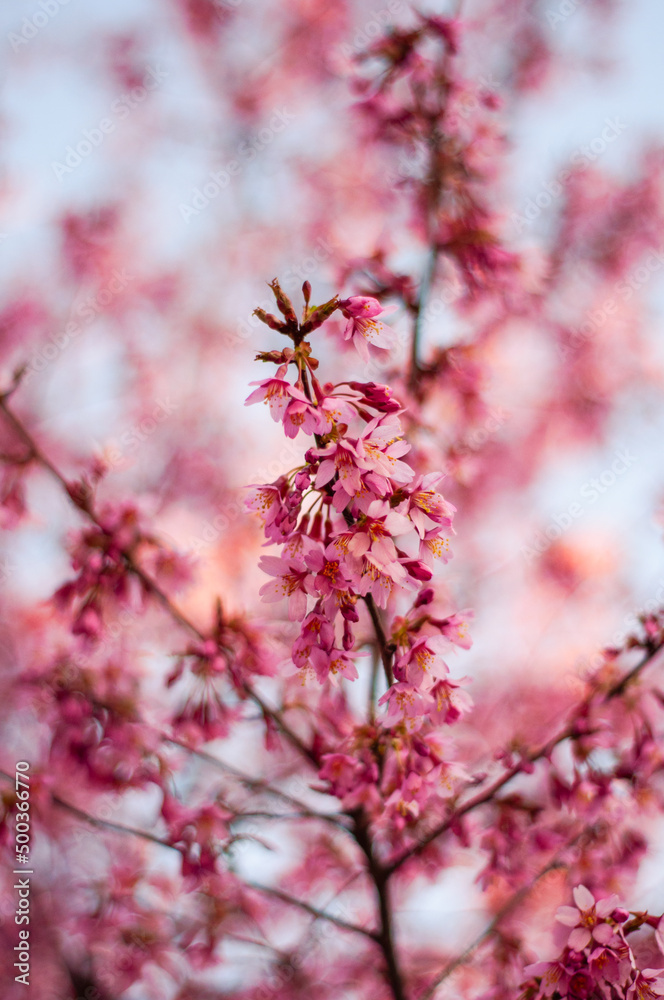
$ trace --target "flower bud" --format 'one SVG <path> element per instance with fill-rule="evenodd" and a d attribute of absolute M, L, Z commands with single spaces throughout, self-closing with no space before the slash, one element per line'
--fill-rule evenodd
<path fill-rule="evenodd" d="M 274 315 L 267 313 L 262 309 L 256 308 L 253 312 L 260 320 L 271 328 L 279 331 L 286 334 L 289 330 L 288 325 L 277 319 Z"/>
<path fill-rule="evenodd" d="M 281 288 L 277 279 L 275 279 L 269 284 L 275 296 L 277 306 L 279 310 L 284 316 L 288 324 L 297 326 L 297 317 L 291 301 Z"/>
<path fill-rule="evenodd" d="M 351 627 L 351 622 L 345 617 L 343 629 L 343 649 L 348 652 L 354 647 L 354 636 Z"/>
<path fill-rule="evenodd" d="M 311 312 L 306 322 L 302 325 L 301 330 L 302 334 L 307 334 L 322 325 L 339 307 L 339 301 L 336 296 L 322 305 L 314 308 Z"/>
<path fill-rule="evenodd" d="M 359 621 L 359 615 L 356 609 L 355 604 L 349 601 L 344 601 L 340 606 L 340 611 L 345 621 L 347 621 L 355 623 Z"/>
<path fill-rule="evenodd" d="M 383 307 L 379 301 L 375 298 L 367 296 L 352 296 L 347 299 L 340 302 L 339 305 L 344 315 L 350 318 L 361 318 L 368 319 L 376 316 L 383 312 Z"/>
<path fill-rule="evenodd" d="M 275 351 L 257 353 L 255 360 L 266 362 L 272 362 L 279 365 L 283 364 L 285 360 L 283 352 Z"/>
<path fill-rule="evenodd" d="M 404 562 L 404 566 L 411 577 L 417 580 L 428 582 L 433 576 L 432 570 L 419 560 L 408 560 Z"/>
<path fill-rule="evenodd" d="M 422 590 L 419 594 L 414 604 L 414 608 L 418 608 L 429 604 L 433 601 L 435 594 L 433 588 L 428 587 Z"/>

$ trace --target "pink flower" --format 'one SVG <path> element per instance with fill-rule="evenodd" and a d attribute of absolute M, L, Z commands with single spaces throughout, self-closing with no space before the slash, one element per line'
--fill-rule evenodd
<path fill-rule="evenodd" d="M 310 658 L 320 684 L 329 679 L 336 685 L 339 677 L 345 677 L 350 680 L 356 680 L 359 676 L 354 662 L 344 651 L 334 648 L 330 650 L 326 650 L 319 647 L 312 647 Z"/>
<path fill-rule="evenodd" d="M 312 572 L 316 574 L 312 586 L 315 593 L 325 596 L 329 596 L 335 591 L 345 591 L 349 589 L 350 583 L 345 574 L 343 565 L 340 559 L 339 550 L 333 544 L 329 544 L 324 551 L 319 548 L 312 550 L 305 558 L 306 565 Z"/>
<path fill-rule="evenodd" d="M 452 643 L 464 649 L 470 649 L 472 645 L 472 638 L 469 632 L 469 622 L 474 616 L 472 610 L 467 609 L 451 615 L 444 619 L 432 619 L 431 622 L 439 630 L 442 635 Z"/>
<path fill-rule="evenodd" d="M 658 997 L 664 995 L 664 979 L 659 976 L 664 970 L 645 969 L 637 972 L 634 982 L 629 987 L 626 994 L 626 1000 L 654 1000 Z"/>
<path fill-rule="evenodd" d="M 449 679 L 440 680 L 435 683 L 430 692 L 432 700 L 430 715 L 433 721 L 439 724 L 451 724 L 455 722 L 472 708 L 473 702 L 471 697 L 466 690 L 460 687 L 461 683 L 468 678 L 464 678 L 457 681 Z"/>
<path fill-rule="evenodd" d="M 329 383 L 322 389 L 317 383 L 315 386 L 318 405 L 317 409 L 320 422 L 320 433 L 328 433 L 339 423 L 349 423 L 355 415 L 355 410 L 347 400 L 337 395 L 324 393 L 324 389 L 330 389 Z"/>
<path fill-rule="evenodd" d="M 600 946 L 591 952 L 589 963 L 590 970 L 596 978 L 612 984 L 619 983 L 624 985 L 631 973 L 632 966 L 629 947 L 623 939 L 615 934 L 615 940 L 606 945 Z"/>
<path fill-rule="evenodd" d="M 362 596 L 371 593 L 379 607 L 385 608 L 395 585 L 405 588 L 413 589 L 414 585 L 409 579 L 407 574 L 400 562 L 392 560 L 383 560 L 378 556 L 369 551 L 363 558 L 362 574 L 358 581 L 354 580 L 354 589 Z"/>
<path fill-rule="evenodd" d="M 416 687 L 421 687 L 426 679 L 431 683 L 435 678 L 434 671 L 437 667 L 438 673 L 447 673 L 447 668 L 444 662 L 437 657 L 443 650 L 446 644 L 440 637 L 423 636 L 417 639 L 409 649 L 401 656 L 397 660 L 394 667 L 395 676 Z"/>
<path fill-rule="evenodd" d="M 293 661 L 297 667 L 304 668 L 308 665 L 313 649 L 319 648 L 328 651 L 334 647 L 334 628 L 328 617 L 315 609 L 307 615 L 302 623 L 300 634 L 293 645 L 292 654 Z M 320 602 L 316 607 L 320 609 Z"/>
<path fill-rule="evenodd" d="M 419 555 L 421 560 L 431 568 L 434 568 L 434 559 L 439 558 L 446 564 L 453 555 L 449 547 L 449 539 L 446 534 L 442 534 L 440 528 L 437 527 L 426 532 L 420 543 L 420 548 Z"/>
<path fill-rule="evenodd" d="M 419 724 L 426 713 L 426 700 L 419 689 L 408 683 L 400 681 L 392 685 L 379 701 L 379 705 L 387 705 L 386 723 L 401 722 L 410 723 L 411 727 Z"/>
<path fill-rule="evenodd" d="M 279 543 L 286 541 L 296 529 L 302 495 L 299 490 L 291 491 L 286 478 L 282 476 L 272 484 L 254 484 L 250 486 L 251 492 L 245 501 L 245 505 L 248 510 L 255 511 L 263 519 L 265 535 L 269 540 Z"/>
<path fill-rule="evenodd" d="M 398 412 L 401 408 L 400 402 L 392 398 L 393 390 L 388 386 L 372 383 L 350 382 L 350 387 L 356 391 L 362 393 L 360 402 L 382 412 L 389 413 Z"/>
<path fill-rule="evenodd" d="M 402 829 L 407 821 L 417 819 L 426 805 L 430 792 L 429 785 L 423 780 L 421 775 L 411 771 L 397 789 L 390 795 L 385 804 L 386 810 L 394 810 L 397 815 L 394 819 L 398 828 Z"/>
<path fill-rule="evenodd" d="M 406 570 L 409 576 L 414 580 L 420 582 L 429 582 L 433 575 L 432 569 L 422 561 L 413 559 L 401 558 L 400 561 Z"/>
<path fill-rule="evenodd" d="M 294 439 L 301 429 L 308 434 L 323 432 L 327 427 L 327 420 L 318 412 L 318 408 L 311 403 L 301 389 L 278 377 L 274 377 L 250 383 L 260 387 L 250 394 L 244 405 L 249 405 L 261 401 L 268 403 L 272 419 L 276 422 L 283 422 L 285 435 Z"/>
<path fill-rule="evenodd" d="M 593 994 L 595 989 L 595 981 L 592 975 L 586 970 L 582 969 L 574 973 L 570 978 L 567 987 L 567 996 L 576 1000 L 585 1000 Z"/>
<path fill-rule="evenodd" d="M 384 350 L 389 350 L 394 344 L 394 333 L 375 317 L 381 314 L 393 311 L 384 309 L 377 299 L 371 297 L 357 296 L 352 296 L 340 303 L 343 314 L 348 320 L 344 332 L 344 340 L 350 340 L 364 361 L 369 361 L 369 345 Z"/>
<path fill-rule="evenodd" d="M 327 422 L 317 408 L 298 390 L 294 388 L 291 391 L 292 399 L 287 405 L 282 415 L 284 430 L 287 437 L 294 439 L 300 430 L 309 435 L 326 432 L 327 428 Z"/>
<path fill-rule="evenodd" d="M 420 537 L 424 538 L 427 532 L 437 525 L 451 528 L 456 508 L 441 495 L 431 488 L 443 478 L 441 474 L 433 473 L 423 477 L 419 477 L 415 484 L 412 484 L 412 491 L 408 497 L 407 506 L 408 515 L 413 523 Z"/>
<path fill-rule="evenodd" d="M 358 769 L 359 765 L 355 758 L 343 753 L 332 753 L 323 755 L 323 765 L 319 772 L 319 778 L 329 783 L 332 793 L 342 799 L 352 790 L 356 783 Z"/>
<path fill-rule="evenodd" d="M 379 777 L 378 768 L 374 760 L 359 759 L 343 753 L 323 754 L 323 766 L 319 773 L 321 779 L 329 783 L 332 794 L 342 800 L 345 808 L 353 808 L 362 803 L 373 808 L 380 802 L 376 787 Z"/>
<path fill-rule="evenodd" d="M 395 413 L 377 417 L 367 424 L 357 443 L 357 463 L 359 467 L 386 477 L 398 485 L 406 485 L 414 476 L 414 469 L 398 459 L 410 451 L 410 445 L 403 439 L 401 423 Z"/>
<path fill-rule="evenodd" d="M 326 448 L 314 453 L 323 459 L 318 470 L 314 485 L 317 490 L 323 487 L 337 474 L 340 483 L 350 498 L 360 491 L 362 484 L 357 459 L 357 452 L 353 444 L 348 439 L 331 444 Z"/>
<path fill-rule="evenodd" d="M 350 318 L 372 318 L 382 313 L 384 309 L 380 302 L 374 297 L 366 296 L 352 296 L 347 299 L 340 302 L 340 306 L 344 315 Z"/>
<path fill-rule="evenodd" d="M 529 977 L 541 978 L 541 993 L 545 996 L 550 996 L 555 992 L 563 995 L 570 978 L 571 973 L 560 960 L 552 962 L 538 962 L 524 967 L 524 974 Z"/>
<path fill-rule="evenodd" d="M 568 939 L 568 946 L 576 951 L 581 951 L 594 940 L 601 944 L 606 944 L 614 934 L 613 927 L 603 921 L 612 914 L 619 901 L 617 896 L 613 895 L 597 902 L 585 886 L 581 885 L 572 890 L 576 907 L 562 906 L 558 908 L 556 919 L 564 925 L 574 928 L 571 932 Z"/>
<path fill-rule="evenodd" d="M 259 566 L 263 571 L 277 578 L 263 585 L 259 592 L 264 601 L 271 603 L 281 600 L 286 595 L 289 599 L 289 619 L 294 620 L 300 620 L 306 615 L 307 599 L 306 581 L 309 575 L 306 565 L 300 559 L 269 556 L 262 556 L 259 562 Z"/>
<path fill-rule="evenodd" d="M 276 423 L 282 420 L 285 411 L 296 390 L 290 383 L 281 378 L 272 377 L 262 380 L 251 382 L 250 385 L 259 385 L 258 389 L 254 390 L 245 401 L 245 406 L 261 401 L 268 404 L 272 418 Z"/>
<path fill-rule="evenodd" d="M 392 538 L 411 531 L 411 525 L 406 517 L 390 509 L 389 504 L 382 501 L 372 501 L 368 508 L 367 516 L 360 521 L 353 531 L 342 532 L 336 536 L 335 543 L 342 551 L 359 560 L 369 552 L 376 558 L 384 562 L 397 560 L 397 551 Z"/>

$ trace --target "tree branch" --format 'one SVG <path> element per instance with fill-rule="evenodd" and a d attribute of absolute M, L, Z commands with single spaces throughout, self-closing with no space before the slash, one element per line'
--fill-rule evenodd
<path fill-rule="evenodd" d="M 363 598 L 368 609 L 374 628 L 386 679 L 388 686 L 392 685 L 394 681 L 392 665 L 392 655 L 388 648 L 387 638 L 373 597 L 370 593 Z"/>
<path fill-rule="evenodd" d="M 427 264 L 421 281 L 414 321 L 411 341 L 410 360 L 408 384 L 411 391 L 415 389 L 420 373 L 418 356 L 425 311 L 434 282 L 438 259 L 440 252 L 438 245 L 433 245 L 430 249 Z"/>
<path fill-rule="evenodd" d="M 372 843 L 363 812 L 356 812 L 354 819 L 354 835 L 366 858 L 369 873 L 374 885 L 377 898 L 380 918 L 380 928 L 375 937 L 384 958 L 386 979 L 394 1000 L 406 1000 L 403 979 L 394 942 L 390 897 L 387 874 L 375 857 Z"/>
<path fill-rule="evenodd" d="M 280 900 L 285 903 L 300 909 L 319 919 L 325 920 L 345 930 L 367 937 L 373 941 L 377 940 L 376 932 L 370 931 L 358 925 L 353 924 L 326 912 L 277 888 L 264 885 L 256 882 L 245 880 L 244 884 L 249 888 Z"/>
<path fill-rule="evenodd" d="M 459 956 L 447 963 L 425 991 L 419 996 L 417 1000 L 431 1000 L 439 986 L 458 968 L 465 963 L 484 942 L 494 935 L 504 918 L 518 906 L 530 893 L 538 881 L 554 870 L 567 867 L 561 859 L 564 852 L 570 849 L 583 836 L 583 830 L 557 852 L 554 858 L 532 878 L 531 882 L 518 889 L 500 908 L 485 928 L 464 950 Z"/>
<path fill-rule="evenodd" d="M 19 437 L 27 446 L 32 457 L 58 481 L 74 506 L 103 532 L 104 528 L 89 502 L 83 505 L 76 503 L 71 494 L 70 485 L 62 474 L 40 448 L 22 423 L 9 408 L 7 404 L 8 392 L 0 396 L 0 408 L 8 421 Z M 142 584 L 146 591 L 158 601 L 176 623 L 201 641 L 209 639 L 200 628 L 179 609 L 154 579 L 137 564 L 131 552 L 123 550 L 122 554 L 126 567 Z M 244 682 L 241 689 L 261 710 L 265 716 L 271 718 L 291 744 L 309 763 L 318 768 L 319 764 L 318 757 L 291 729 L 277 710 L 270 708 L 248 683 Z"/>
<path fill-rule="evenodd" d="M 576 708 L 570 721 L 555 735 L 538 749 L 524 755 L 521 760 L 486 788 L 452 811 L 450 815 L 420 841 L 404 851 L 385 868 L 388 878 L 407 861 L 420 853 L 438 837 L 445 833 L 466 814 L 492 800 L 497 792 L 510 782 L 515 776 L 523 772 L 526 767 L 549 755 L 557 745 L 568 739 L 577 739 L 589 734 L 578 728 L 578 718 L 589 705 L 589 698 L 585 698 Z M 656 657 L 663 647 L 650 645 L 644 658 L 618 682 L 605 693 L 602 701 L 606 703 L 621 695 L 628 684 L 632 683 L 646 666 Z"/>

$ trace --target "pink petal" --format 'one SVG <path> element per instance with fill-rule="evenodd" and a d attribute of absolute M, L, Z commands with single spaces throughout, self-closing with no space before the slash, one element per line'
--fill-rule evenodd
<path fill-rule="evenodd" d="M 578 908 L 583 911 L 591 910 L 595 904 L 595 899 L 588 889 L 582 885 L 578 885 L 573 891 L 574 900 Z"/>
<path fill-rule="evenodd" d="M 576 951 L 580 952 L 590 943 L 592 939 L 590 931 L 586 928 L 582 927 L 578 927 L 573 930 L 570 935 L 568 941 L 569 947 Z"/>
<path fill-rule="evenodd" d="M 598 942 L 602 944 L 607 944 L 614 934 L 613 928 L 609 924 L 601 923 L 593 928 L 592 937 Z"/>
<path fill-rule="evenodd" d="M 335 462 L 331 459 L 325 459 L 321 464 L 318 471 L 315 482 L 315 488 L 317 489 L 327 484 L 334 476 L 336 469 Z"/>
<path fill-rule="evenodd" d="M 597 902 L 595 908 L 597 916 L 602 919 L 608 916 L 618 907 L 620 900 L 617 894 L 614 894 Z"/>
<path fill-rule="evenodd" d="M 289 602 L 289 619 L 292 621 L 302 620 L 306 615 L 307 603 L 307 598 L 305 593 L 301 590 L 296 590 L 291 596 Z"/>
<path fill-rule="evenodd" d="M 559 922 L 567 926 L 573 927 L 577 926 L 580 920 L 580 914 L 577 908 L 569 906 L 560 906 L 557 911 L 556 918 Z"/>

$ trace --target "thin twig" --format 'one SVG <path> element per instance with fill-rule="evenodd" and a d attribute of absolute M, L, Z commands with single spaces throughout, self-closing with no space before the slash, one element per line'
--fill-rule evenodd
<path fill-rule="evenodd" d="M 89 503 L 82 505 L 75 502 L 70 493 L 70 485 L 58 469 L 42 451 L 25 427 L 7 405 L 7 392 L 0 397 L 0 407 L 11 426 L 29 449 L 34 459 L 47 470 L 60 483 L 73 505 L 103 532 L 104 527 Z M 176 623 L 203 642 L 208 638 L 200 628 L 179 609 L 154 579 L 137 564 L 131 552 L 123 550 L 122 555 L 128 570 L 142 583 L 146 591 L 158 601 Z M 259 706 L 264 716 L 271 718 L 287 739 L 310 764 L 317 768 L 319 763 L 317 756 L 291 729 L 277 710 L 271 708 L 253 688 L 245 681 L 241 687 L 246 695 Z"/>
<path fill-rule="evenodd" d="M 244 884 L 249 888 L 280 900 L 285 903 L 300 909 L 319 919 L 328 921 L 345 930 L 356 933 L 375 941 L 377 940 L 377 933 L 357 925 L 353 924 L 326 912 L 279 889 L 251 881 L 245 881 Z"/>
<path fill-rule="evenodd" d="M 577 739 L 589 734 L 578 728 L 575 719 L 588 704 L 587 697 L 576 709 L 571 721 L 566 723 L 565 727 L 536 750 L 526 754 L 513 766 L 486 788 L 452 811 L 450 815 L 420 841 L 403 851 L 386 869 L 388 876 L 392 875 L 398 869 L 407 861 L 421 852 L 438 837 L 445 833 L 465 815 L 478 807 L 491 801 L 497 792 L 510 782 L 515 776 L 523 772 L 526 765 L 530 765 L 549 755 L 557 745 L 568 739 Z M 651 645 L 645 657 L 617 683 L 606 692 L 603 699 L 605 703 L 622 694 L 626 686 L 634 681 L 645 667 L 654 659 L 661 649 L 661 645 L 656 647 Z"/>
<path fill-rule="evenodd" d="M 576 843 L 583 834 L 578 834 L 572 841 L 567 843 L 563 849 L 558 851 L 554 859 L 536 874 L 530 883 L 523 886 L 515 892 L 497 912 L 485 928 L 464 950 L 461 954 L 447 964 L 423 993 L 419 995 L 418 1000 L 431 1000 L 437 989 L 453 972 L 467 961 L 482 944 L 494 934 L 505 917 L 513 910 L 530 894 L 536 883 L 552 871 L 567 867 L 561 859 L 562 854 Z"/>

